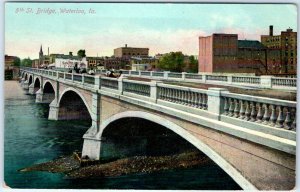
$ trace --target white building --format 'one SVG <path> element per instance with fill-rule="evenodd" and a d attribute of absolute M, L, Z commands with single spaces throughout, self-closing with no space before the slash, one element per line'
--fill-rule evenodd
<path fill-rule="evenodd" d="M 79 57 L 75 56 L 63 56 L 55 58 L 55 62 L 54 63 L 49 65 L 49 67 L 55 67 L 57 69 L 73 69 L 76 65 L 77 67 L 78 68 L 87 68 L 88 64 L 86 58 L 87 57 L 85 57 L 81 59 Z"/>

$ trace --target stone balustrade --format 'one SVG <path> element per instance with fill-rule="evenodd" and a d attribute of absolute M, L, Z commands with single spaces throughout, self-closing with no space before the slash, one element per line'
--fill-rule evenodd
<path fill-rule="evenodd" d="M 282 78 L 270 76 L 254 76 L 232 75 L 219 75 L 207 74 L 185 73 L 186 72 L 180 73 L 169 72 L 143 71 L 134 71 L 122 70 L 122 74 L 129 76 L 139 76 L 152 79 L 168 80 L 169 79 L 179 81 L 193 82 L 204 83 L 214 84 L 227 85 L 232 85 L 237 86 L 237 85 L 254 87 L 258 88 L 279 89 L 284 89 L 296 91 L 297 87 L 297 78 Z M 99 70 L 98 74 L 103 74 L 103 70 Z"/>
<path fill-rule="evenodd" d="M 286 78 L 272 77 L 272 84 L 273 86 L 286 87 L 296 87 L 297 79 L 295 78 Z"/>
<path fill-rule="evenodd" d="M 284 128 L 290 130 L 296 130 L 296 102 L 275 99 L 245 95 L 230 93 L 225 93 L 221 94 L 223 101 L 224 101 L 222 114 L 232 117 L 247 121 L 268 125 L 272 127 L 280 128 Z"/>
<path fill-rule="evenodd" d="M 101 77 L 100 83 L 100 87 L 104 87 L 114 89 L 116 89 L 120 88 L 118 86 L 118 79 L 106 77 Z"/>
<path fill-rule="evenodd" d="M 182 73 L 175 73 L 172 72 L 168 73 L 168 78 L 182 78 L 183 74 L 182 76 Z"/>
<path fill-rule="evenodd" d="M 127 92 L 136 94 L 144 96 L 150 97 L 150 83 L 144 82 L 140 82 L 124 79 L 123 82 L 123 92 Z"/>
<path fill-rule="evenodd" d="M 84 75 L 84 79 L 83 83 L 90 84 L 91 85 L 95 85 L 95 76 L 91 75 Z"/>
<path fill-rule="evenodd" d="M 255 77 L 239 76 L 232 76 L 232 83 L 236 83 L 249 84 L 254 84 L 259 85 L 260 83 L 260 79 L 259 77 Z"/>
<path fill-rule="evenodd" d="M 181 86 L 163 84 L 162 82 L 153 81 L 149 82 L 130 80 L 123 78 L 113 78 L 78 74 L 58 72 L 54 75 L 45 70 L 36 69 L 26 70 L 42 75 L 49 76 L 49 78 L 58 79 L 75 83 L 85 83 L 96 89 L 106 88 L 105 91 L 114 90 L 113 94 L 130 94 L 130 98 L 134 98 L 141 99 L 148 97 L 148 101 L 162 104 L 166 104 L 177 109 L 185 111 L 226 122 L 229 122 L 235 125 L 243 126 L 266 132 L 275 132 L 275 134 L 284 137 L 289 134 L 277 130 L 296 131 L 296 102 L 263 97 L 259 97 L 247 95 L 231 93 L 227 89 L 218 88 L 200 89 Z M 259 80 L 250 80 L 245 77 L 239 81 L 256 84 Z M 151 72 L 152 76 L 154 73 L 161 74 L 165 74 L 160 72 Z M 293 135 L 287 137 L 295 137 Z"/>
<path fill-rule="evenodd" d="M 206 80 L 209 81 L 221 81 L 226 82 L 228 80 L 227 77 L 228 76 L 221 76 L 211 75 L 207 75 Z"/>
<path fill-rule="evenodd" d="M 184 87 L 169 85 L 163 84 L 159 84 L 158 87 L 158 99 L 159 99 L 179 104 L 188 106 L 205 110 L 207 110 L 207 95 L 206 90 L 197 89 Z"/>

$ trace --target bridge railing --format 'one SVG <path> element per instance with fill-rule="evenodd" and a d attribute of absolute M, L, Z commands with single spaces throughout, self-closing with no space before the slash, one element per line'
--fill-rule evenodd
<path fill-rule="evenodd" d="M 241 84 L 252 84 L 259 85 L 260 83 L 260 77 L 256 77 L 242 76 L 232 76 L 232 83 Z"/>
<path fill-rule="evenodd" d="M 87 74 L 83 75 L 83 83 L 91 85 L 95 85 L 95 76 L 91 75 L 85 75 Z"/>
<path fill-rule="evenodd" d="M 221 99 L 224 104 L 222 104 L 223 108 L 220 115 L 223 115 L 239 119 L 245 121 L 253 122 L 255 123 L 267 125 L 278 128 L 284 128 L 290 130 L 296 128 L 296 102 L 276 99 L 260 97 L 247 95 L 237 94 L 226 92 L 221 92 Z"/>
<path fill-rule="evenodd" d="M 126 92 L 127 92 L 136 94 L 144 96 L 150 97 L 150 83 L 148 82 L 139 82 L 131 80 L 123 79 L 123 81 L 121 81 L 123 90 L 121 91 Z"/>
<path fill-rule="evenodd" d="M 197 89 L 179 86 L 170 85 L 164 84 L 158 84 L 158 99 L 178 104 L 200 109 L 207 110 L 207 90 Z"/>
<path fill-rule="evenodd" d="M 262 97 L 231 93 L 226 89 L 218 88 L 200 89 L 174 85 L 170 85 L 157 81 L 145 82 L 141 81 L 129 80 L 125 78 L 114 78 L 95 76 L 68 73 L 64 72 L 57 72 L 55 76 L 47 71 L 34 69 L 29 71 L 47 76 L 51 78 L 59 78 L 76 83 L 80 82 L 80 77 L 82 82 L 92 86 L 95 89 L 107 88 L 106 92 L 113 89 L 112 93 L 128 95 L 131 97 L 139 99 L 147 97 L 149 101 L 164 105 L 195 114 L 200 114 L 205 117 L 212 118 L 229 123 L 240 126 L 261 131 L 267 133 L 271 132 L 280 136 L 285 137 L 289 134 L 284 131 L 289 130 L 296 131 L 296 102 L 284 100 Z"/>
<path fill-rule="evenodd" d="M 275 86 L 282 87 L 296 87 L 297 79 L 295 78 L 286 78 L 272 77 L 272 86 L 277 87 Z"/>
<path fill-rule="evenodd" d="M 118 83 L 118 79 L 114 78 L 105 77 L 101 77 L 100 84 L 100 88 L 102 87 L 118 90 L 119 88 Z"/>
<path fill-rule="evenodd" d="M 235 85 L 248 86 L 260 88 L 281 89 L 296 90 L 297 86 L 296 81 L 297 83 L 297 78 L 281 78 L 270 76 L 253 76 L 222 74 L 224 75 L 207 74 L 201 73 L 203 74 L 189 73 L 184 72 L 180 73 L 171 72 L 141 71 L 136 71 L 122 70 L 123 74 L 129 76 L 139 76 L 152 79 L 169 80 L 167 79 L 178 81 L 205 83 L 225 85 Z"/>

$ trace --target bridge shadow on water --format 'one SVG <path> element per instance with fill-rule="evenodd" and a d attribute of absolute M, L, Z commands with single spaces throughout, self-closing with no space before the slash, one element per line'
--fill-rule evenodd
<path fill-rule="evenodd" d="M 241 189 L 230 176 L 226 173 L 203 153 L 187 141 L 172 131 L 160 125 L 147 120 L 136 118 L 123 118 L 111 123 L 103 132 L 103 140 L 101 150 L 101 160 L 105 162 L 128 157 L 139 156 L 145 156 L 152 157 L 181 155 L 191 152 L 195 152 L 208 161 L 202 164 L 186 168 L 178 168 L 149 173 L 143 173 L 114 177 L 112 182 L 106 182 L 107 180 L 111 180 L 113 178 L 105 178 L 101 181 L 107 188 L 128 189 L 193 189 L 212 190 L 227 189 L 234 190 Z M 177 163 L 171 161 L 168 163 L 172 164 Z M 126 178 L 127 182 L 121 182 Z M 94 186 L 88 186 L 92 188 Z"/>

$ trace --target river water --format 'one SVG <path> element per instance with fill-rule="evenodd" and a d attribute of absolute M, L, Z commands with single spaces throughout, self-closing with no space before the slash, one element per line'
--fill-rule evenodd
<path fill-rule="evenodd" d="M 35 103 L 35 96 L 25 94 L 16 81 L 5 81 L 4 85 L 5 93 L 5 98 L 4 155 L 4 179 L 7 185 L 12 188 L 69 189 L 197 189 L 201 190 L 210 189 L 240 189 L 238 185 L 223 171 L 217 165 L 208 165 L 196 168 L 162 171 L 154 173 L 144 173 L 97 179 L 72 179 L 66 178 L 63 174 L 43 172 L 18 172 L 18 170 L 38 163 L 46 162 L 63 155 L 68 155 L 76 150 L 81 151 L 83 142 L 82 137 L 90 125 L 90 122 L 80 121 L 49 121 L 47 118 L 49 109 L 48 105 Z"/>

